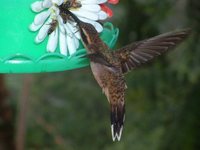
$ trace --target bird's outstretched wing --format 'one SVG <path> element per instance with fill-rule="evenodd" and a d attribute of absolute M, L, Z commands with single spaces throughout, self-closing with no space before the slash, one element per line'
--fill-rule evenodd
<path fill-rule="evenodd" d="M 160 55 L 167 51 L 168 50 L 173 48 L 178 44 L 184 40 L 189 34 L 190 33 L 190 29 L 183 29 L 183 30 L 172 32 L 171 32 L 150 38 L 145 40 L 130 44 L 117 50 L 113 52 L 113 55 L 119 59 L 123 73 L 125 73 L 142 65 L 143 64 L 148 62 L 155 58 L 155 57 Z"/>

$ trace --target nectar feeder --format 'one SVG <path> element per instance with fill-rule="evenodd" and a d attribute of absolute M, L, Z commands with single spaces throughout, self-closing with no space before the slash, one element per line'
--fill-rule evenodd
<path fill-rule="evenodd" d="M 79 58 L 87 52 L 82 45 L 81 43 L 77 51 L 77 52 L 69 56 L 65 56 L 59 53 L 59 47 L 54 53 L 50 53 L 46 51 L 47 39 L 39 44 L 35 44 L 34 40 L 37 33 L 29 31 L 29 26 L 32 22 L 35 16 L 35 14 L 30 8 L 31 3 L 35 2 L 35 0 L 1 0 L 1 4 L 0 7 L 1 11 L 0 20 L 0 31 L 1 35 L 0 40 L 0 73 L 31 73 L 52 72 L 69 70 L 84 67 L 89 65 L 88 59 L 83 58 Z M 116 27 L 115 29 L 112 24 L 108 22 L 104 24 L 104 29 L 100 36 L 103 41 L 111 48 L 114 47 L 118 37 L 119 31 Z"/>

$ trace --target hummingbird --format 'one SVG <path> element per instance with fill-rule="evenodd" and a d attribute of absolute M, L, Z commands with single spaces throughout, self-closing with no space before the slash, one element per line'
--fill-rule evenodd
<path fill-rule="evenodd" d="M 123 47 L 116 50 L 111 50 L 100 38 L 98 33 L 94 27 L 90 24 L 84 22 L 80 20 L 72 13 L 68 10 L 65 10 L 65 13 L 69 14 L 77 24 L 80 32 L 82 42 L 88 53 L 84 57 L 89 58 L 92 72 L 97 82 L 106 96 L 108 100 L 110 107 L 111 132 L 113 141 L 120 141 L 124 125 L 125 117 L 125 91 L 127 87 L 124 77 L 125 74 L 132 70 L 136 69 L 144 64 L 148 63 L 158 56 L 162 55 L 169 50 L 174 48 L 186 38 L 190 34 L 190 29 L 183 29 L 178 31 L 170 32 L 153 37 L 140 41 L 135 42 Z"/>

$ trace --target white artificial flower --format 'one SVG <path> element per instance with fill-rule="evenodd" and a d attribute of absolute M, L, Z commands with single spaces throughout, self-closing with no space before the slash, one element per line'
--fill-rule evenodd
<path fill-rule="evenodd" d="M 60 11 L 58 7 L 56 7 L 70 0 L 41 0 L 43 1 L 38 1 L 34 2 L 31 6 L 32 11 L 38 13 L 35 17 L 33 22 L 30 26 L 30 30 L 33 31 L 38 31 L 38 33 L 35 39 L 35 43 L 40 43 L 49 35 L 47 46 L 47 51 L 50 52 L 55 52 L 56 49 L 59 43 L 60 52 L 61 54 L 66 55 L 71 55 L 75 53 L 79 46 L 80 34 L 77 27 L 75 22 L 69 21 L 68 20 L 65 24 L 63 21 L 62 17 L 59 15 Z M 68 9 L 77 16 L 81 21 L 86 22 L 91 24 L 95 27 L 98 32 L 102 32 L 103 28 L 101 24 L 96 21 L 101 20 L 105 20 L 108 16 L 105 12 L 101 10 L 100 4 L 107 2 L 107 0 L 74 0 L 80 4 L 80 7 L 76 8 L 72 7 Z M 56 24 L 54 29 L 53 29 L 51 33 L 50 31 L 54 22 Z"/>

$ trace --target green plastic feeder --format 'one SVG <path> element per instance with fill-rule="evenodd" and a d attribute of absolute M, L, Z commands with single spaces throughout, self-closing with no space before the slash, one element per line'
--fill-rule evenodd
<path fill-rule="evenodd" d="M 36 44 L 34 41 L 37 32 L 31 32 L 28 27 L 32 22 L 35 16 L 35 13 L 31 11 L 30 6 L 35 0 L 1 0 L 0 11 L 1 11 L 0 16 L 0 31 L 1 35 L 0 40 L 0 73 L 29 73 L 52 72 L 61 71 L 79 68 L 87 66 L 89 64 L 88 60 L 84 58 L 79 57 L 87 52 L 82 45 L 73 56 L 65 56 L 60 54 L 58 48 L 55 53 L 48 53 L 46 50 L 47 39 L 40 44 Z M 118 37 L 119 30 L 113 27 L 112 23 L 105 23 L 103 32 L 100 35 L 103 41 L 108 44 L 111 49 L 115 44 Z"/>

